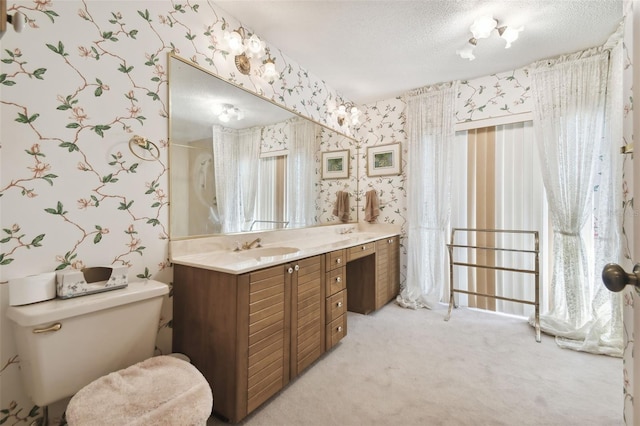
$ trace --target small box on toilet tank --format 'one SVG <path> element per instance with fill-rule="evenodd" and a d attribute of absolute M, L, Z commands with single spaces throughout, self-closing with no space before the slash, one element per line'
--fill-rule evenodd
<path fill-rule="evenodd" d="M 59 271 L 56 273 L 57 277 L 57 286 L 56 291 L 58 298 L 64 299 L 97 293 L 126 287 L 128 284 L 128 267 L 124 266 L 118 267 L 91 267 L 80 270 Z"/>

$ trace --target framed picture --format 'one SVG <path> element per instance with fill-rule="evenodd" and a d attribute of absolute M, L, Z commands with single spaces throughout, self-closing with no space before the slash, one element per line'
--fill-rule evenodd
<path fill-rule="evenodd" d="M 343 150 L 341 151 L 330 151 L 322 153 L 322 179 L 340 179 L 349 177 L 349 158 L 350 150 Z"/>
<path fill-rule="evenodd" d="M 401 147 L 400 143 L 395 143 L 391 144 L 369 147 L 367 149 L 367 175 L 371 177 L 372 176 L 401 175 Z"/>

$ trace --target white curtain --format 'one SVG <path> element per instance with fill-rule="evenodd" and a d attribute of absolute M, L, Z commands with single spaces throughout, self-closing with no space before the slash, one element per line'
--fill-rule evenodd
<path fill-rule="evenodd" d="M 289 222 L 289 227 L 302 227 L 312 225 L 315 221 L 315 204 L 316 196 L 315 179 L 311 178 L 315 175 L 315 157 L 317 149 L 317 136 L 318 126 L 311 121 L 297 118 L 290 121 L 290 142 L 287 168 L 289 176 L 305 176 L 309 178 L 293 179 L 287 179 L 287 200 L 296 200 L 295 204 L 287 201 L 287 213 L 286 218 Z"/>
<path fill-rule="evenodd" d="M 240 187 L 240 194 L 239 196 L 242 208 L 243 220 L 244 224 L 242 228 L 243 231 L 248 231 L 252 223 L 256 216 L 255 210 L 257 194 L 257 190 L 259 183 L 259 160 L 261 136 L 261 128 L 256 127 L 238 131 L 238 154 L 237 171 Z"/>
<path fill-rule="evenodd" d="M 406 286 L 397 298 L 397 302 L 402 306 L 410 308 L 434 308 L 441 298 L 443 288 L 447 283 L 446 232 L 449 223 L 450 211 L 451 154 L 454 142 L 455 84 L 446 84 L 441 86 L 421 89 L 407 96 L 407 118 L 406 125 L 408 140 L 408 158 L 407 173 L 408 249 Z"/>
<path fill-rule="evenodd" d="M 594 321 L 592 302 L 601 280 L 596 283 L 593 258 L 589 259 L 585 244 L 584 233 L 592 229 L 587 221 L 593 215 L 595 181 L 597 172 L 607 182 L 611 173 L 620 173 L 611 169 L 611 160 L 606 163 L 598 160 L 611 145 L 610 135 L 605 135 L 605 121 L 608 79 L 609 75 L 609 49 L 592 49 L 584 52 L 534 64 L 531 72 L 534 125 L 544 183 L 547 195 L 554 234 L 553 253 L 554 264 L 550 291 L 552 304 L 549 311 L 541 316 L 541 329 L 549 334 L 576 341 L 584 341 Z"/>
<path fill-rule="evenodd" d="M 609 71 L 606 96 L 606 116 L 603 142 L 600 153 L 597 157 L 595 180 L 593 184 L 593 216 L 592 225 L 594 261 L 592 265 L 592 297 L 590 301 L 591 319 L 584 328 L 584 337 L 577 340 L 560 337 L 556 340 L 560 346 L 572 349 L 616 356 L 622 356 L 623 345 L 622 302 L 622 293 L 612 293 L 602 284 L 601 273 L 606 263 L 622 263 L 622 157 L 617 149 L 622 139 L 623 105 L 622 77 L 623 69 L 623 48 L 621 42 L 617 42 L 611 49 L 609 60 Z"/>
<path fill-rule="evenodd" d="M 240 192 L 240 183 L 238 177 L 237 169 L 238 155 L 237 132 L 214 124 L 212 138 L 216 195 L 219 217 L 222 225 L 221 230 L 222 233 L 239 232 L 242 226 L 242 213 L 238 199 L 238 195 Z"/>

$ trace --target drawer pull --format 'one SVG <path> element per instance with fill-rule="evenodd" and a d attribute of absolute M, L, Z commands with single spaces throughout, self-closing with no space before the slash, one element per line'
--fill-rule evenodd
<path fill-rule="evenodd" d="M 335 278 L 336 282 L 340 283 L 341 281 L 341 277 L 339 276 Z"/>
<path fill-rule="evenodd" d="M 342 302 L 340 301 L 338 302 L 337 302 L 336 306 L 338 307 L 342 307 Z"/>
<path fill-rule="evenodd" d="M 389 244 L 393 243 L 393 239 L 389 239 L 388 242 Z"/>
<path fill-rule="evenodd" d="M 300 269 L 299 265 L 296 264 L 294 268 L 295 271 L 298 271 Z"/>
<path fill-rule="evenodd" d="M 290 274 L 292 274 L 294 272 L 293 268 L 289 267 L 291 268 L 288 268 L 287 272 Z"/>
<path fill-rule="evenodd" d="M 36 334 L 44 333 L 53 332 L 59 331 L 62 327 L 62 323 L 55 323 L 51 325 L 51 326 L 43 328 L 37 328 L 32 330 L 33 333 Z"/>
<path fill-rule="evenodd" d="M 339 332 L 343 331 L 342 330 L 342 326 L 338 326 L 336 330 Z"/>
<path fill-rule="evenodd" d="M 340 259 L 342 258 L 337 258 L 336 261 L 336 263 L 340 264 L 342 260 Z"/>
<path fill-rule="evenodd" d="M 362 250 L 366 250 L 366 246 L 362 246 L 361 250 L 362 248 Z"/>

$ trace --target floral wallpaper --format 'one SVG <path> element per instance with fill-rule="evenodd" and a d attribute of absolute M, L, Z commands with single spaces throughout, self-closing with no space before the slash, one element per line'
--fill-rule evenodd
<path fill-rule="evenodd" d="M 28 20 L 22 33 L 17 34 L 10 27 L 2 37 L 0 73 L 1 141 L 0 221 L 0 332 L 0 424 L 27 424 L 42 413 L 25 395 L 19 374 L 19 360 L 5 313 L 8 305 L 8 284 L 9 279 L 67 268 L 79 269 L 85 266 L 128 266 L 129 280 L 151 278 L 171 284 L 172 274 L 168 258 L 168 124 L 167 55 L 171 51 L 290 109 L 325 123 L 325 100 L 340 98 L 321 80 L 269 45 L 279 76 L 271 83 L 262 78 L 255 64 L 249 76 L 239 73 L 221 42 L 223 31 L 241 25 L 233 17 L 225 15 L 212 1 L 118 1 L 54 0 L 8 1 L 7 13 L 22 12 Z M 137 134 L 156 144 L 160 152 L 156 161 L 146 161 L 132 154 L 128 141 Z M 164 302 L 156 352 L 167 353 L 171 348 L 171 299 Z"/>
<path fill-rule="evenodd" d="M 237 71 L 232 57 L 223 49 L 222 31 L 236 28 L 241 24 L 210 1 L 131 0 L 127 1 L 47 0 L 9 1 L 8 14 L 20 10 L 28 19 L 24 31 L 17 35 L 11 28 L 2 36 L 0 54 L 0 330 L 0 424 L 28 424 L 42 413 L 24 394 L 19 373 L 19 360 L 5 313 L 8 303 L 8 279 L 60 269 L 102 265 L 128 266 L 130 280 L 150 278 L 171 284 L 172 274 L 168 258 L 168 144 L 167 53 L 173 52 L 235 83 L 328 126 L 336 128 L 327 111 L 342 99 L 326 83 L 288 58 L 274 46 L 269 46 L 280 75 L 271 83 L 264 79 L 256 66 L 247 77 Z M 362 125 L 352 132 L 356 140 L 334 136 L 321 139 L 320 152 L 350 149 L 350 178 L 319 181 L 318 221 L 325 224 L 337 220 L 332 214 L 336 191 L 350 188 L 352 217 L 363 221 L 364 193 L 375 188 L 381 201 L 378 222 L 400 225 L 404 234 L 406 223 L 406 163 L 405 104 L 401 96 L 363 105 Z M 461 82 L 457 95 L 456 118 L 459 122 L 530 112 L 529 84 L 526 68 Z M 369 177 L 366 170 L 367 148 L 392 143 L 401 143 L 402 170 L 399 176 Z M 160 147 L 157 161 L 145 161 L 132 154 L 128 143 L 133 135 L 141 135 Z M 167 353 L 171 347 L 171 299 L 164 302 L 156 352 Z M 401 249 L 403 282 L 406 268 L 406 244 Z M 638 295 L 629 293 L 626 298 L 630 307 Z M 321 160 L 318 156 L 316 173 L 320 174 Z M 631 393 L 625 404 L 633 406 Z M 279 150 L 274 144 L 264 150 Z"/>

